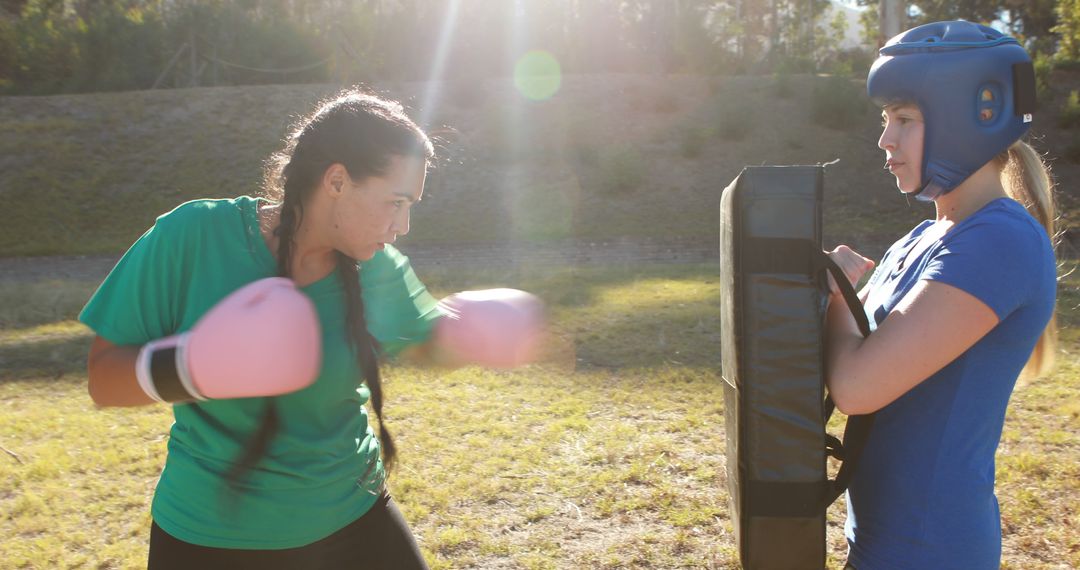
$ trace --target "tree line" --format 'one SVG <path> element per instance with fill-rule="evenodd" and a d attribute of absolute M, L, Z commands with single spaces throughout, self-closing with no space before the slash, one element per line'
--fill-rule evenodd
<path fill-rule="evenodd" d="M 733 74 L 809 71 L 863 74 L 881 40 L 877 2 L 858 0 L 865 9 L 855 24 L 827 0 L 0 0 L 0 93 L 25 94 L 131 90 L 182 86 L 437 79 L 464 80 L 509 74 L 523 52 L 539 48 L 552 54 L 565 73 L 632 72 Z M 1037 53 L 1068 63 L 1080 58 L 1080 0 L 933 0 L 902 4 L 907 23 L 960 18 L 1003 26 Z M 858 47 L 846 46 L 842 39 L 853 34 L 862 39 Z"/>

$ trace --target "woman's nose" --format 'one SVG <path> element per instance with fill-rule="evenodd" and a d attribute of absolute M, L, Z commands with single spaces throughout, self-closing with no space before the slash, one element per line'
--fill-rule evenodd
<path fill-rule="evenodd" d="M 400 237 L 405 235 L 409 232 L 410 226 L 410 215 L 408 209 L 405 209 L 401 214 L 396 217 L 392 225 L 391 230 Z"/>
<path fill-rule="evenodd" d="M 894 138 L 890 129 L 887 127 L 883 129 L 878 141 L 878 147 L 883 150 L 891 150 L 895 149 L 895 145 Z"/>

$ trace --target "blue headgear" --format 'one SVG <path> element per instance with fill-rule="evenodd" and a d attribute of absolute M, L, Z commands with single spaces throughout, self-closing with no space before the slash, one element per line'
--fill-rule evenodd
<path fill-rule="evenodd" d="M 988 27 L 964 21 L 949 21 L 922 25 L 895 36 L 882 48 L 868 75 L 867 92 L 877 105 L 910 101 L 919 107 L 925 120 L 921 189 L 914 194 L 918 199 L 929 201 L 955 188 L 977 170 L 1022 137 L 1029 129 L 1035 105 L 1034 71 L 1030 58 L 1016 40 Z"/>

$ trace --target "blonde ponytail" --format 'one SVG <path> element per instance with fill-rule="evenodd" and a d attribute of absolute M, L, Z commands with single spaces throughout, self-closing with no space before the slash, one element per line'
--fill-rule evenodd
<path fill-rule="evenodd" d="M 1053 185 L 1048 168 L 1037 151 L 1025 142 L 1017 141 L 998 159 L 1002 164 L 1002 183 L 1009 196 L 1024 205 L 1027 211 L 1045 228 L 1056 250 L 1059 237 L 1055 231 L 1056 207 L 1053 192 Z M 1046 374 L 1052 368 L 1057 344 L 1056 313 L 1050 321 L 1036 345 L 1021 375 L 1022 378 L 1030 379 Z"/>

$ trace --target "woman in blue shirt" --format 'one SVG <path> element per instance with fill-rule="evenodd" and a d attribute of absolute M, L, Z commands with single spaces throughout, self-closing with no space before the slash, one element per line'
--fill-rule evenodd
<path fill-rule="evenodd" d="M 1052 185 L 1039 155 L 1020 139 L 1030 127 L 1035 84 L 1029 57 L 1017 41 L 987 27 L 961 21 L 926 24 L 900 34 L 883 47 L 868 76 L 868 93 L 882 109 L 883 131 L 878 144 L 901 192 L 935 204 L 936 218 L 921 223 L 889 249 L 860 295 L 874 332 L 864 339 L 835 291 L 828 312 L 828 386 L 838 409 L 848 414 L 876 414 L 874 428 L 848 491 L 848 566 L 860 570 L 924 568 L 998 569 L 1001 555 L 1000 517 L 994 490 L 994 459 L 1010 395 L 1020 373 L 1037 375 L 1049 368 L 1055 337 L 1053 316 L 1056 294 Z M 830 253 L 855 283 L 875 264 L 843 245 Z"/>

